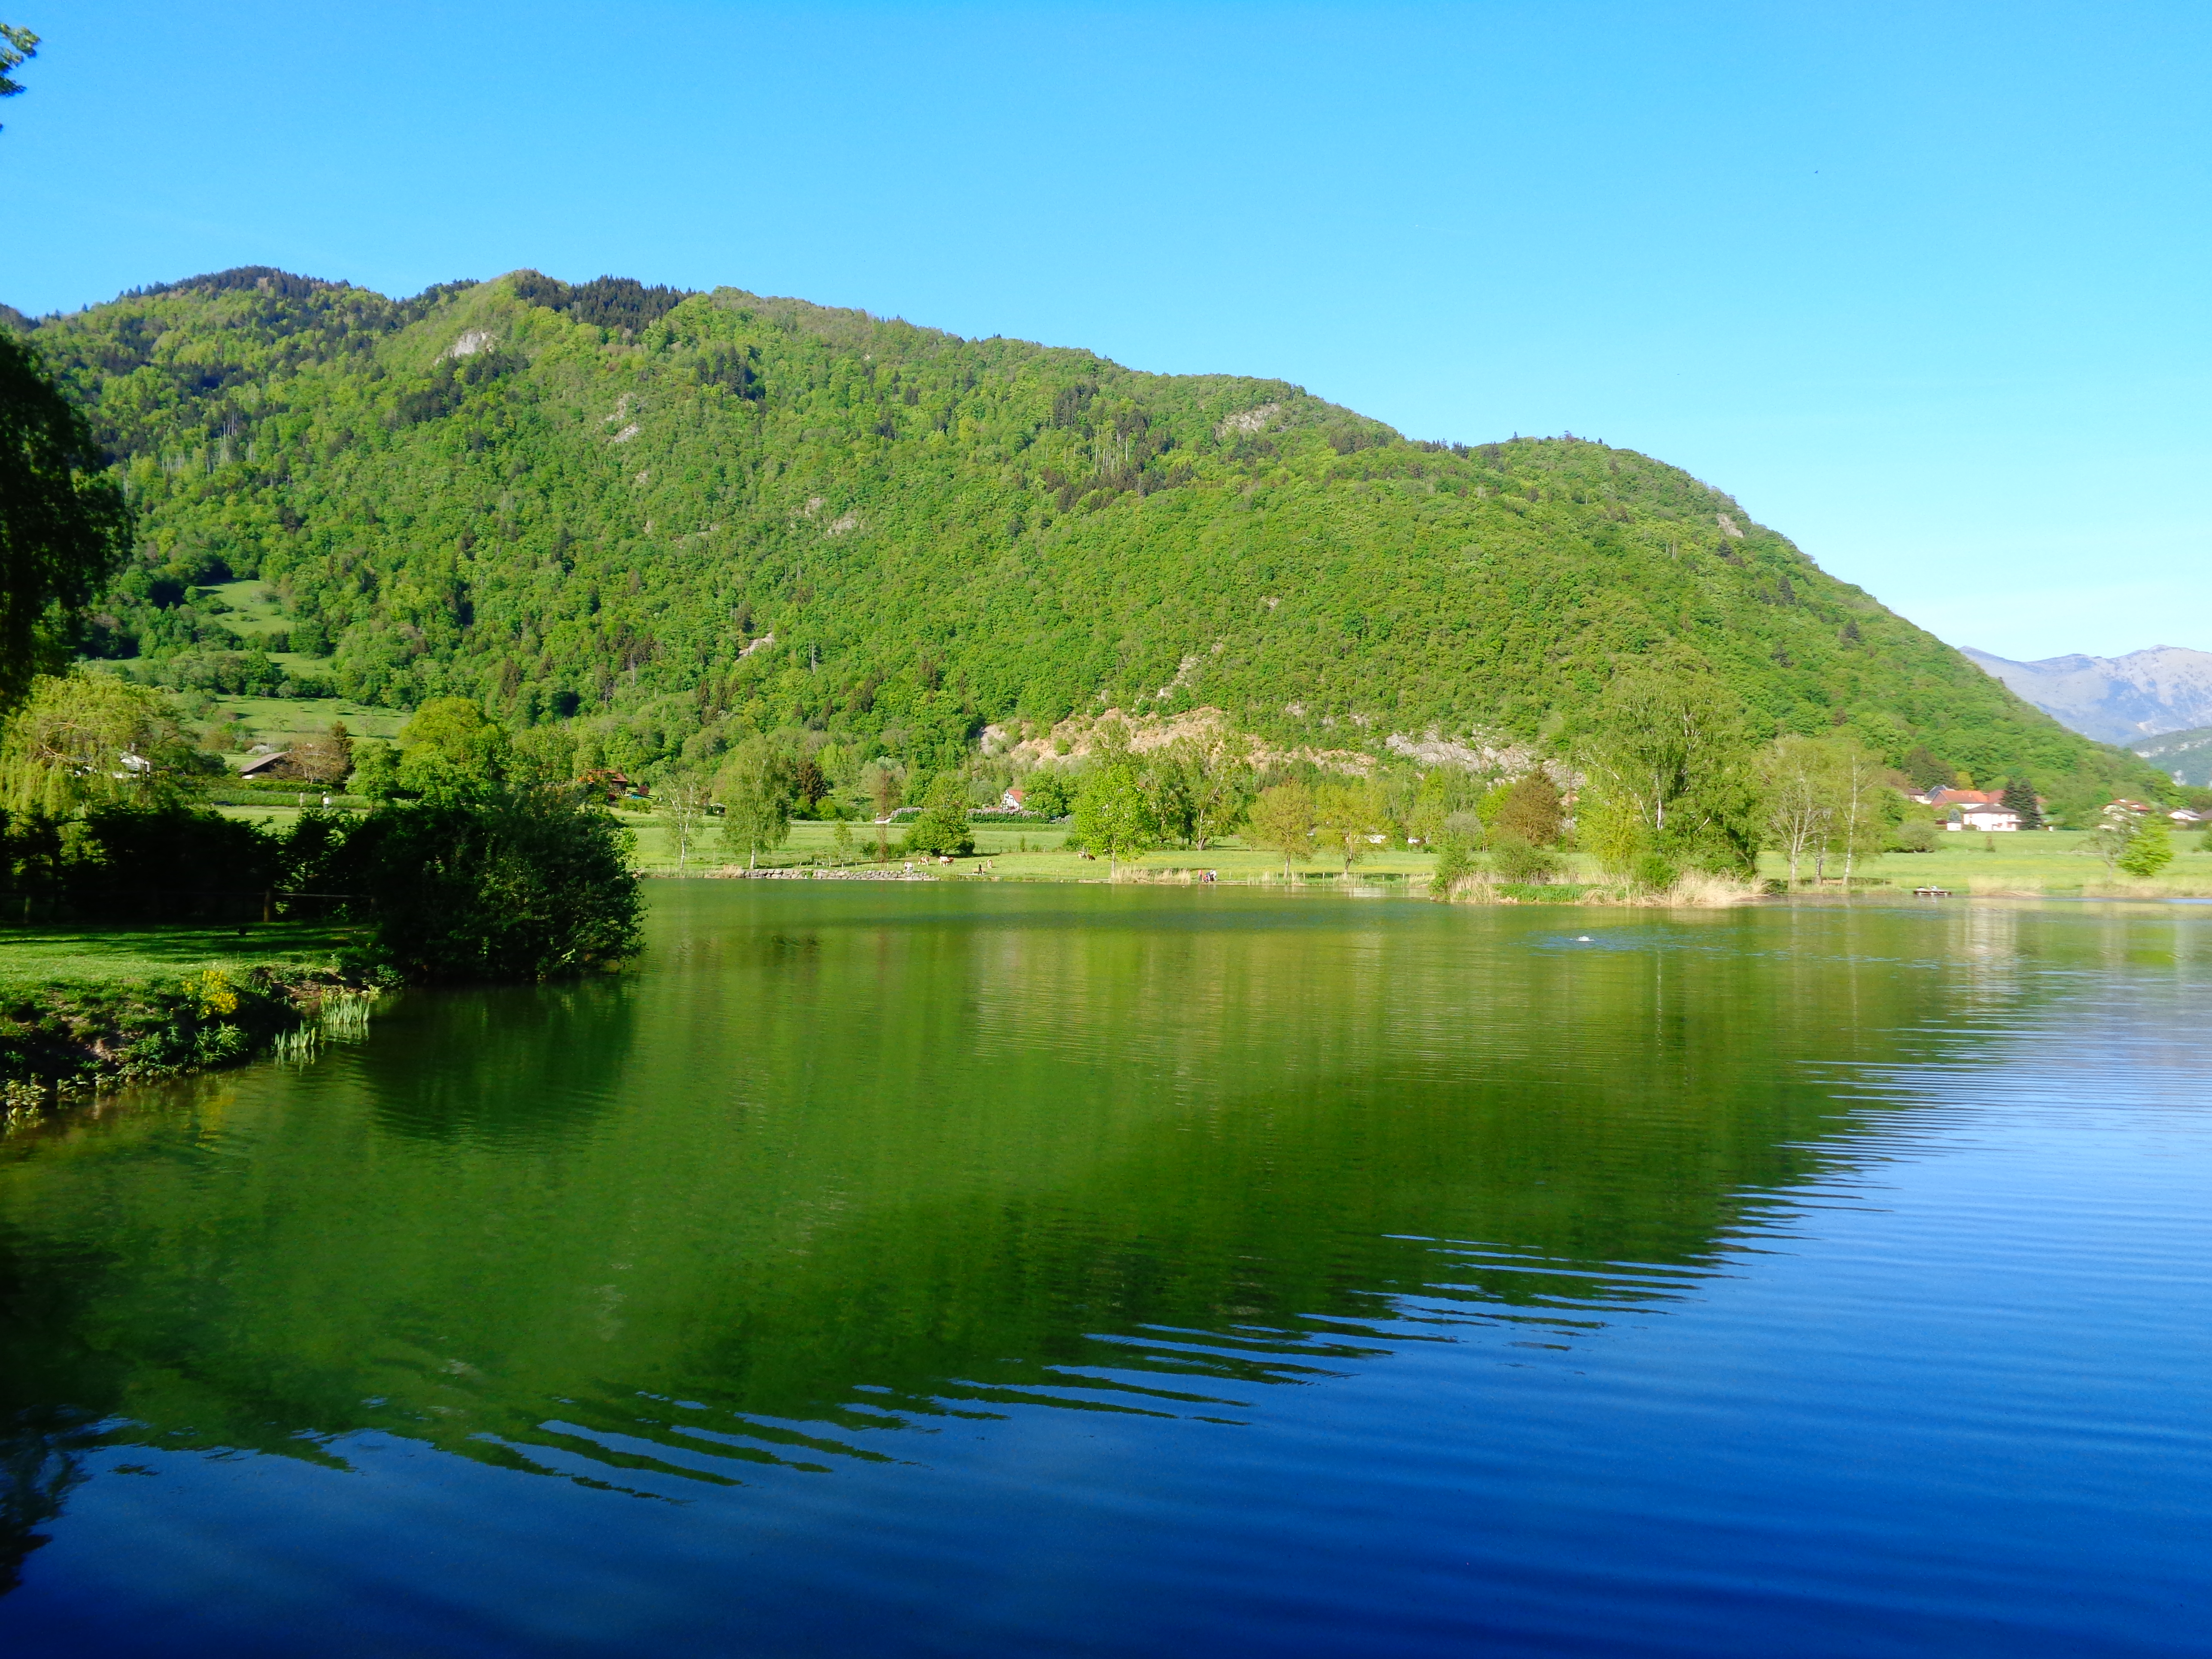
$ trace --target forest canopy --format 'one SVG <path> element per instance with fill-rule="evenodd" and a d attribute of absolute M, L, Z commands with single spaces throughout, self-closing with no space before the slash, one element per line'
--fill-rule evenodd
<path fill-rule="evenodd" d="M 1573 436 L 1466 446 L 1416 441 L 1279 380 L 1138 374 L 1083 351 L 951 334 L 730 289 L 694 295 L 610 276 L 574 286 L 531 270 L 401 300 L 258 267 L 191 279 L 28 325 L 29 335 L 109 453 L 137 520 L 136 552 L 100 600 L 82 648 L 161 684 L 240 682 L 400 706 L 463 696 L 517 731 L 565 722 L 606 766 L 705 765 L 754 735 L 798 728 L 930 772 L 953 764 L 989 723 L 1046 725 L 1074 713 L 1214 708 L 1268 741 L 1364 750 L 1476 733 L 1566 750 L 1617 671 L 1664 650 L 1694 660 L 1743 708 L 1751 738 L 1845 730 L 1889 766 L 2147 789 L 2142 763 L 2067 732 L 1941 642 L 1832 576 L 1721 492 L 1645 456 Z M 286 627 L 248 650 L 210 589 L 244 577 L 270 585 Z"/>

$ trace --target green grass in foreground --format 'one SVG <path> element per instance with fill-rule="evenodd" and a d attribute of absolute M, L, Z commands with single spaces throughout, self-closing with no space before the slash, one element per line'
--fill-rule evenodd
<path fill-rule="evenodd" d="M 361 931 L 318 923 L 283 921 L 240 927 L 33 927 L 0 928 L 0 988 L 69 983 L 94 985 L 171 977 L 210 966 L 241 966 L 257 963 L 324 959 L 359 938 Z"/>

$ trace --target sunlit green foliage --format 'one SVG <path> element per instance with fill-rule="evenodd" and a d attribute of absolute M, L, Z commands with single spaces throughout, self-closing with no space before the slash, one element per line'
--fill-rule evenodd
<path fill-rule="evenodd" d="M 1252 843 L 1282 855 L 1286 878 L 1293 862 L 1305 863 L 1313 858 L 1318 812 L 1313 790 L 1302 781 L 1293 780 L 1261 791 L 1249 811 L 1247 835 Z"/>
<path fill-rule="evenodd" d="M 34 680 L 27 701 L 0 730 L 0 805 L 9 811 L 65 817 L 93 805 L 128 801 L 140 805 L 169 803 L 194 792 L 208 769 L 222 769 L 213 757 L 200 753 L 161 694 L 103 672 L 75 672 Z"/>
<path fill-rule="evenodd" d="M 540 789 L 511 790 L 378 807 L 332 837 L 319 867 L 303 872 L 324 890 L 349 895 L 346 914 L 374 923 L 378 954 L 410 980 L 543 980 L 617 963 L 637 947 L 640 904 L 636 881 L 628 866 L 629 833 L 601 809 L 576 807 L 565 793 Z"/>
<path fill-rule="evenodd" d="M 1139 855 L 1160 843 L 1164 832 L 1142 766 L 1133 757 L 1125 751 L 1109 754 L 1086 774 L 1074 808 L 1071 842 L 1115 861 Z"/>
<path fill-rule="evenodd" d="M 36 338 L 113 451 L 143 526 L 138 559 L 117 583 L 90 648 L 162 663 L 240 643 L 197 597 L 203 585 L 252 574 L 276 585 L 291 615 L 286 675 L 325 678 L 351 697 L 410 706 L 447 695 L 481 701 L 515 727 L 576 719 L 601 763 L 637 775 L 660 761 L 705 762 L 750 733 L 812 726 L 933 774 L 955 763 L 986 721 L 1048 720 L 1085 708 L 1221 706 L 1239 727 L 1279 739 L 1378 744 L 1387 732 L 1484 730 L 1565 741 L 1617 668 L 1675 645 L 1725 684 L 1755 738 L 1848 726 L 1891 764 L 1919 752 L 1974 775 L 2137 781 L 2145 769 L 2062 730 L 1941 643 L 1825 573 L 1721 494 L 1644 456 L 1570 437 L 1465 447 L 1415 442 L 1278 381 L 1135 374 L 1085 352 L 978 339 L 729 289 L 685 297 L 612 282 L 574 289 L 529 273 L 401 301 L 263 270 L 187 282 L 36 325 Z"/>
<path fill-rule="evenodd" d="M 727 851 L 754 866 L 760 854 L 781 846 L 789 837 L 793 771 L 784 752 L 757 735 L 739 744 L 725 763 L 712 792 L 724 807 L 723 836 Z"/>
<path fill-rule="evenodd" d="M 1723 873 L 1751 872 L 1760 841 L 1759 797 L 1751 769 L 1750 721 L 1729 684 L 1701 660 L 1679 650 L 1626 669 L 1610 682 L 1591 715 L 1579 755 L 1605 823 L 1607 862 L 1618 869 L 1654 854 L 1668 862 Z"/>
<path fill-rule="evenodd" d="M 2174 855 L 2169 823 L 2160 813 L 2153 812 L 2143 816 L 2136 826 L 2135 831 L 2115 860 L 2118 869 L 2141 879 L 2151 879 L 2172 862 Z"/>

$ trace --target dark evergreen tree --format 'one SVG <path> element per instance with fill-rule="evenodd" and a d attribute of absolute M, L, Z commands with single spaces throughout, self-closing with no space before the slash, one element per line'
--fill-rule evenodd
<path fill-rule="evenodd" d="M 2014 777 L 2008 781 L 2002 793 L 2002 805 L 2019 815 L 2021 829 L 2024 830 L 2041 830 L 2044 824 L 2036 793 L 2032 784 L 2025 778 Z"/>

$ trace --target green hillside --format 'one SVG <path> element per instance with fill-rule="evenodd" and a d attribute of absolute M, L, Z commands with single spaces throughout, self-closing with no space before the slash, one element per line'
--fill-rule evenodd
<path fill-rule="evenodd" d="M 1377 748 L 1390 733 L 1563 737 L 1615 665 L 1677 640 L 1704 653 L 1775 731 L 1851 726 L 1899 763 L 1917 750 L 1974 777 L 2142 779 L 2140 762 L 2073 735 L 1695 479 L 1641 455 L 1570 437 L 1462 447 L 1418 442 L 1280 381 L 1138 374 L 1081 351 L 977 339 L 734 290 L 687 295 L 613 279 L 572 289 L 529 271 L 399 301 L 258 268 L 193 280 L 28 326 L 125 471 L 143 546 L 86 644 L 91 653 L 153 659 L 172 682 L 409 705 L 438 694 L 480 696 L 520 724 L 576 717 L 601 727 L 611 763 L 644 766 L 688 741 L 697 754 L 744 727 L 816 726 L 927 765 L 943 764 L 988 721 L 1048 721 L 1086 708 L 1213 705 L 1272 738 Z M 277 611 L 228 617 L 204 589 L 251 577 L 273 588 Z"/>

